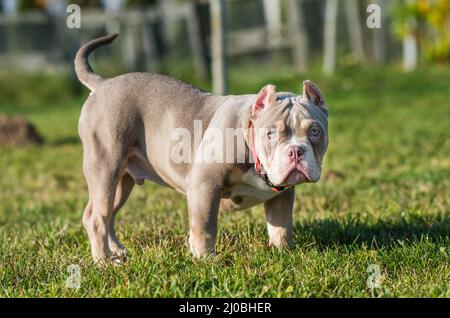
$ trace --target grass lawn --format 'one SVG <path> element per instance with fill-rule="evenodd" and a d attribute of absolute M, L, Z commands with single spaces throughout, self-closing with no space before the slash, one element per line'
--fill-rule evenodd
<path fill-rule="evenodd" d="M 184 197 L 174 191 L 148 183 L 136 188 L 118 217 L 117 226 L 118 236 L 132 254 L 125 265 L 97 268 L 92 264 L 87 236 L 81 224 L 81 216 L 87 200 L 87 192 L 81 169 L 82 150 L 77 135 L 77 120 L 83 101 L 81 97 L 51 102 L 9 103 L 5 101 L 0 104 L 0 112 L 25 115 L 33 121 L 47 141 L 44 146 L 19 149 L 0 149 L 0 297 L 13 297 L 261 297 L 450 297 L 450 131 L 450 68 L 441 68 L 407 74 L 385 69 L 360 71 L 345 70 L 338 76 L 328 78 L 312 73 L 300 78 L 287 71 L 270 70 L 261 74 L 251 70 L 235 70 L 232 75 L 232 93 L 253 93 L 266 83 L 276 84 L 279 90 L 299 92 L 302 80 L 308 78 L 315 81 L 325 94 L 330 110 L 330 145 L 325 160 L 324 173 L 331 169 L 342 172 L 344 179 L 322 180 L 317 184 L 297 186 L 294 217 L 295 225 L 295 247 L 281 251 L 269 248 L 262 207 L 219 215 L 218 257 L 198 260 L 191 257 L 187 248 L 188 216 Z M 67 267 L 72 264 L 80 265 L 82 272 L 80 289 L 66 288 Z M 380 267 L 380 287 L 370 290 L 366 285 L 370 263 Z M 180 79 L 187 79 L 189 74 L 179 74 Z"/>

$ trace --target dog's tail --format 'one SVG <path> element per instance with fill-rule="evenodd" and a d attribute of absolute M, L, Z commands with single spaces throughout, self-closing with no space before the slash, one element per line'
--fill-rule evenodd
<path fill-rule="evenodd" d="M 105 79 L 98 75 L 94 73 L 88 61 L 88 57 L 90 53 L 99 47 L 111 43 L 119 34 L 113 34 L 107 36 L 101 37 L 93 40 L 84 45 L 79 49 L 77 53 L 74 61 L 75 67 L 75 71 L 80 82 L 90 89 L 93 92 Z"/>

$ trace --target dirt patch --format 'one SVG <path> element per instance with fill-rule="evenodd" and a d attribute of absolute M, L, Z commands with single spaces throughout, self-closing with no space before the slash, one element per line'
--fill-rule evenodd
<path fill-rule="evenodd" d="M 339 180 L 343 180 L 345 177 L 343 173 L 339 171 L 335 170 L 328 170 L 326 173 L 325 178 L 326 180 L 331 182 Z"/>
<path fill-rule="evenodd" d="M 43 138 L 39 134 L 33 124 L 24 118 L 20 117 L 10 117 L 0 114 L 0 146 L 14 147 L 18 147 L 30 144 L 34 144 L 39 145 L 43 143 Z"/>

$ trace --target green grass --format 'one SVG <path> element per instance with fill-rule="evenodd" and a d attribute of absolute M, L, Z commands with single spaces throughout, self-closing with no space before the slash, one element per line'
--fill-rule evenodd
<path fill-rule="evenodd" d="M 87 193 L 81 170 L 82 150 L 77 137 L 77 122 L 83 98 L 59 98 L 53 102 L 51 97 L 29 102 L 25 99 L 1 103 L 0 112 L 26 115 L 35 123 L 46 139 L 45 146 L 19 149 L 0 149 L 0 296 L 9 297 L 178 297 L 189 296 L 207 297 L 450 297 L 450 210 L 450 119 L 450 68 L 432 69 L 409 74 L 386 69 L 359 71 L 347 69 L 338 76 L 326 78 L 315 72 L 300 78 L 286 70 L 268 69 L 263 73 L 250 67 L 232 72 L 232 93 L 256 92 L 263 85 L 269 82 L 277 85 L 279 90 L 299 92 L 302 80 L 307 77 L 315 81 L 324 92 L 330 109 L 330 145 L 325 160 L 324 172 L 330 169 L 341 171 L 346 178 L 332 181 L 322 179 L 318 184 L 297 186 L 295 210 L 295 247 L 281 251 L 269 248 L 262 206 L 245 211 L 221 214 L 219 222 L 218 257 L 198 260 L 191 257 L 187 247 L 188 217 L 184 197 L 173 191 L 149 183 L 136 188 L 118 217 L 117 228 L 119 236 L 132 254 L 125 265 L 97 268 L 92 263 L 86 234 L 81 224 L 82 211 L 87 200 Z M 67 266 L 78 263 L 82 270 L 81 289 L 66 289 Z M 380 288 L 370 290 L 366 287 L 367 267 L 376 263 L 381 269 Z M 183 79 L 190 80 L 187 71 L 177 74 Z"/>

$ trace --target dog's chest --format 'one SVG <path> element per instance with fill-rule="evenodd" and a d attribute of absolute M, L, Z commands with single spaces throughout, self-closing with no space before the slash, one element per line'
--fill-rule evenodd
<path fill-rule="evenodd" d="M 230 177 L 230 184 L 225 187 L 219 209 L 228 211 L 245 209 L 269 200 L 279 193 L 273 191 L 267 186 L 262 178 L 253 170 L 247 170 L 249 171 L 233 173 Z"/>

